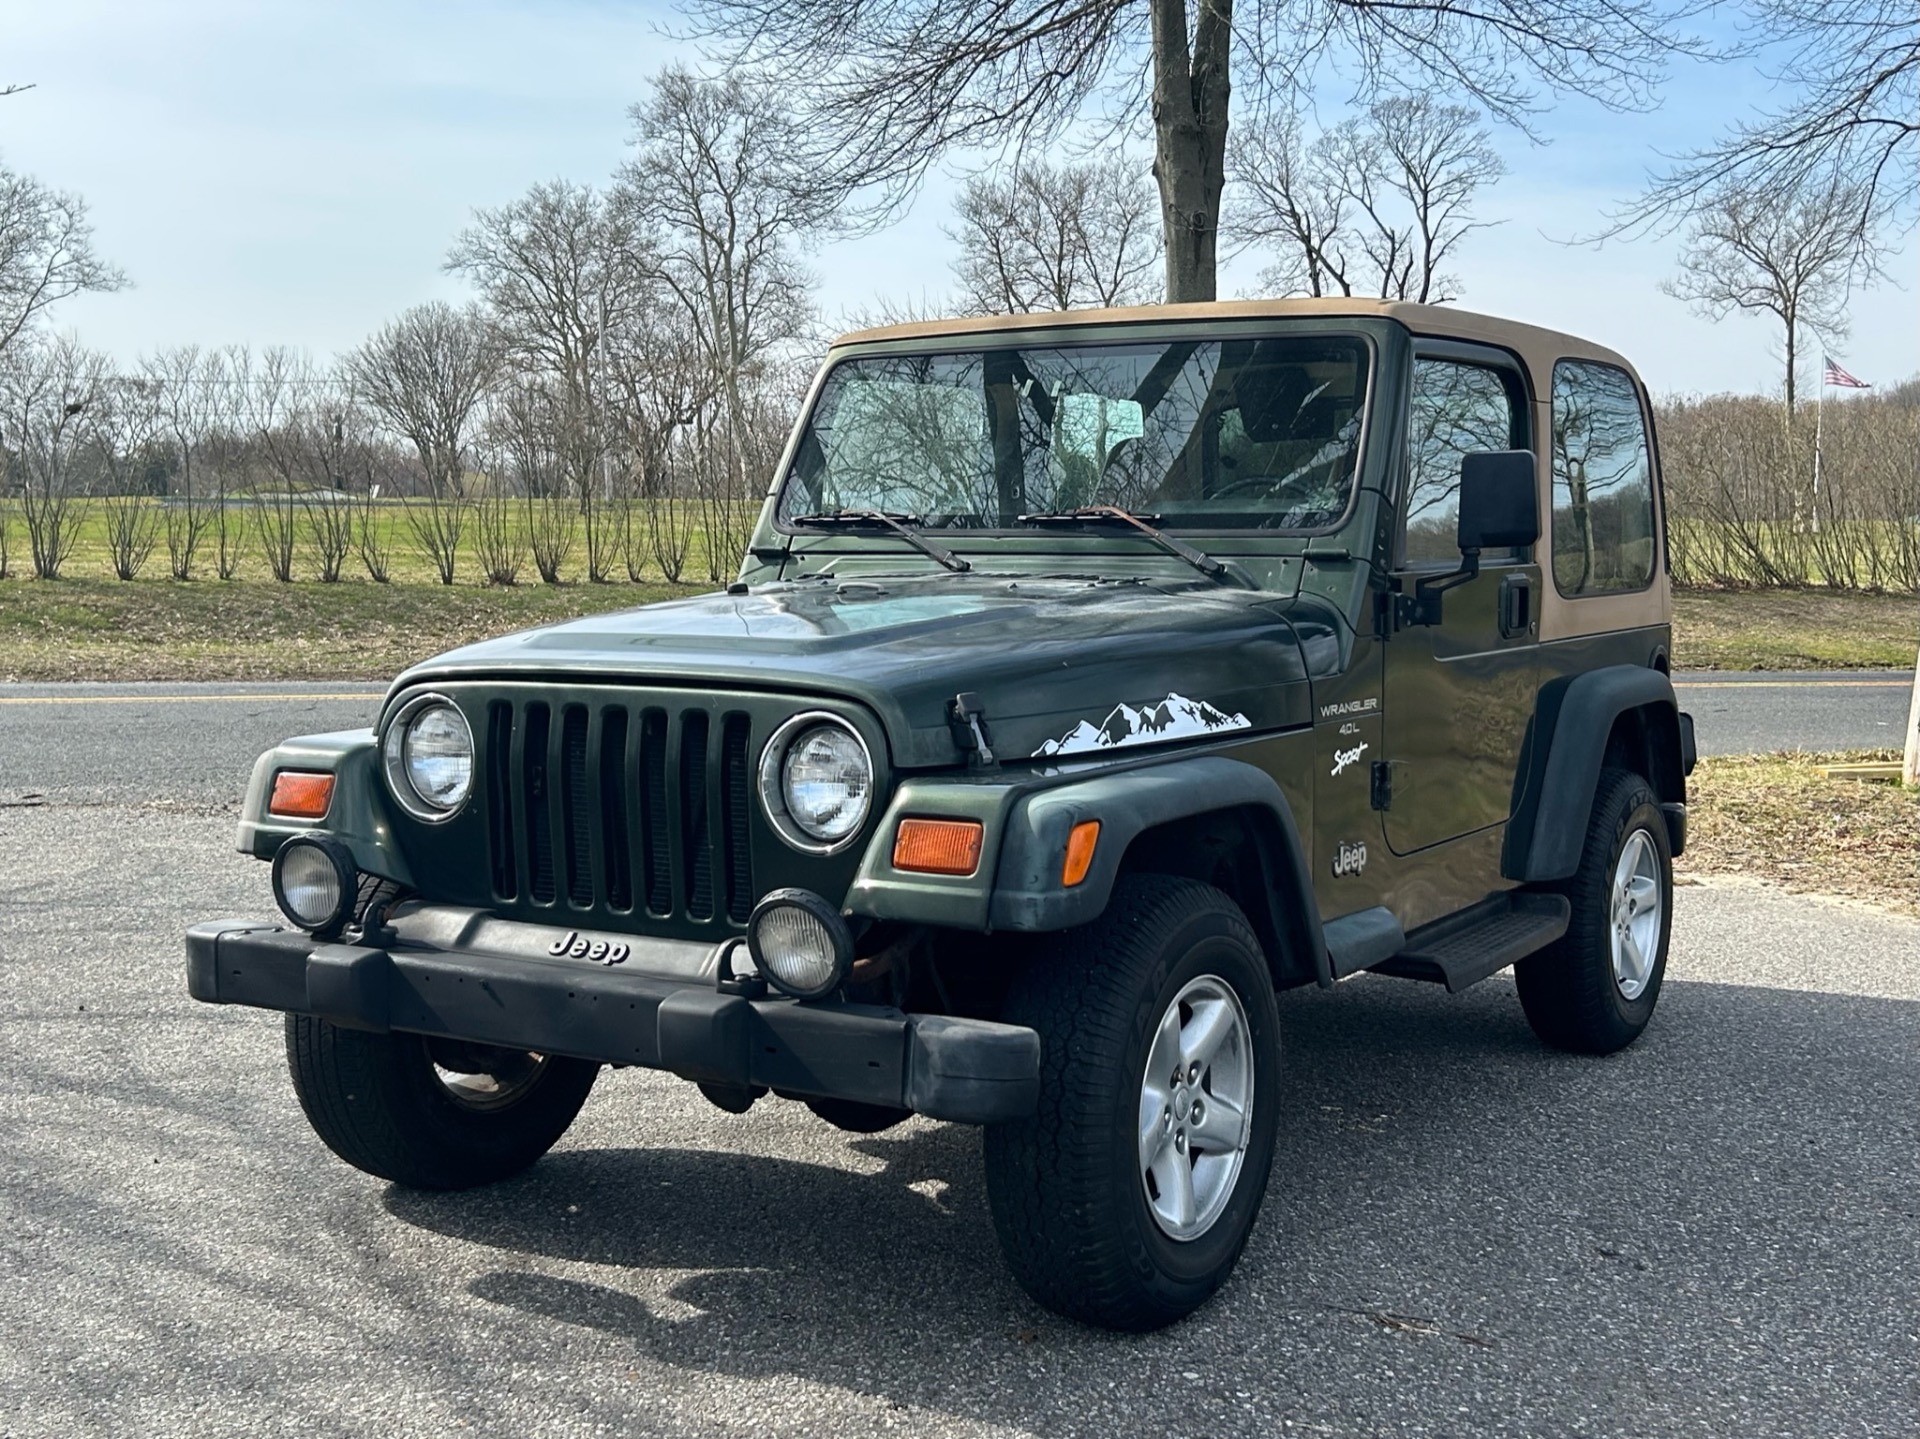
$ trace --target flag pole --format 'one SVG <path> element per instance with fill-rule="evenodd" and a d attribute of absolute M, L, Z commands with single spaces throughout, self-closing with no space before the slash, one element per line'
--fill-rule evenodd
<path fill-rule="evenodd" d="M 1823 367 L 1821 380 L 1817 391 L 1815 448 L 1814 455 L 1812 501 L 1812 529 L 1815 534 L 1820 533 L 1820 516 L 1819 512 L 1822 459 L 1824 396 L 1829 363 L 1823 352 Z"/>

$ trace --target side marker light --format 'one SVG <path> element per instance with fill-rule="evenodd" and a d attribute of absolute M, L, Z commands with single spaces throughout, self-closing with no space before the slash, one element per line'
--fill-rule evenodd
<path fill-rule="evenodd" d="M 891 863 L 896 870 L 966 877 L 973 875 L 978 869 L 983 843 L 983 825 L 980 821 L 909 818 L 900 821 Z"/>
<path fill-rule="evenodd" d="M 1076 824 L 1069 835 L 1062 872 L 1062 886 L 1069 888 L 1077 886 L 1085 880 L 1090 870 L 1101 826 L 1099 820 L 1088 820 Z"/>
<path fill-rule="evenodd" d="M 268 808 L 269 816 L 316 820 L 324 818 L 328 812 L 335 781 L 334 774 L 282 771 L 275 776 Z"/>

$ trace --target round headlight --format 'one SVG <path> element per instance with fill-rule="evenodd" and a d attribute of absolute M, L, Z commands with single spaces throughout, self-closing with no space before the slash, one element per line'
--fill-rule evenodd
<path fill-rule="evenodd" d="M 419 818 L 438 819 L 448 816 L 466 800 L 471 788 L 474 764 L 474 747 L 471 731 L 464 716 L 453 704 L 438 696 L 421 696 L 405 705 L 390 725 L 385 744 L 385 765 L 390 785 L 400 802 Z"/>
<path fill-rule="evenodd" d="M 325 836 L 300 836 L 287 840 L 276 853 L 272 868 L 272 882 L 275 899 L 284 913 L 299 927 L 322 935 L 336 932 L 351 914 L 357 896 L 358 876 L 349 852 L 341 842 Z"/>
<path fill-rule="evenodd" d="M 801 889 L 781 889 L 768 894 L 756 907 L 747 927 L 748 950 L 757 969 L 774 987 L 797 999 L 817 999 L 834 992 L 844 982 L 852 962 L 853 942 L 844 920 L 822 896 Z"/>
<path fill-rule="evenodd" d="M 870 812 L 874 774 L 866 744 L 844 721 L 825 715 L 802 715 L 784 725 L 769 742 L 761 764 L 761 790 L 768 813 L 788 841 L 803 849 L 831 851 L 850 841 L 859 832 Z"/>

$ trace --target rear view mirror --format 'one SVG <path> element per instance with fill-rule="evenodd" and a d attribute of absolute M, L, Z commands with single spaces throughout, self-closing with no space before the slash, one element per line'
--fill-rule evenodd
<path fill-rule="evenodd" d="M 1462 457 L 1458 513 L 1458 547 L 1464 552 L 1530 546 L 1540 538 L 1540 524 L 1535 455 L 1529 450 L 1471 452 Z"/>

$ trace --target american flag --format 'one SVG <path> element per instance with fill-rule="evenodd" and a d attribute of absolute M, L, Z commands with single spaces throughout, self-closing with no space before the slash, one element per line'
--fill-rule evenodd
<path fill-rule="evenodd" d="M 1871 388 L 1871 385 L 1858 379 L 1831 359 L 1825 359 L 1823 385 L 1860 389 Z"/>

